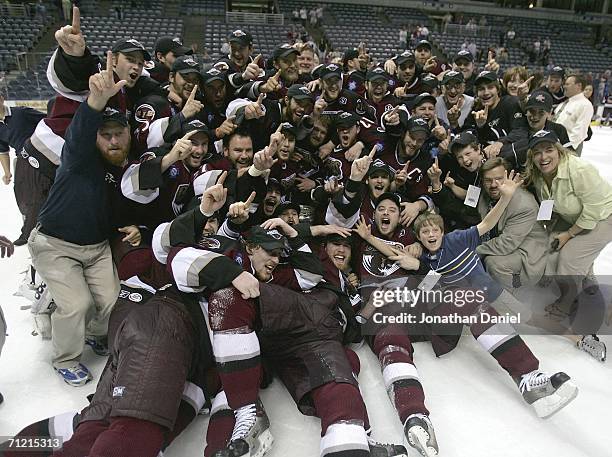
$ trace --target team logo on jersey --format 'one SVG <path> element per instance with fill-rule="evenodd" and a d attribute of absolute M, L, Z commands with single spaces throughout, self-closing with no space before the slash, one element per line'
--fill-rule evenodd
<path fill-rule="evenodd" d="M 175 179 L 179 174 L 179 170 L 174 166 L 172 166 L 169 171 L 169 174 L 170 178 Z"/>
<path fill-rule="evenodd" d="M 343 105 L 345 105 L 349 102 L 348 101 L 346 97 L 340 97 L 339 99 L 339 103 Z"/>
<path fill-rule="evenodd" d="M 207 118 L 210 125 L 214 119 L 214 115 L 211 113 L 209 113 Z"/>
<path fill-rule="evenodd" d="M 155 119 L 156 113 L 155 109 L 152 105 L 148 104 L 142 104 L 136 109 L 135 114 L 135 120 L 144 125 L 139 129 L 143 132 L 147 132 L 151 122 Z"/>
<path fill-rule="evenodd" d="M 393 105 L 391 104 L 386 104 L 384 108 L 385 112 L 390 111 L 393 109 Z"/>
<path fill-rule="evenodd" d="M 522 113 L 520 112 L 518 112 L 514 114 L 514 116 L 515 120 L 516 118 L 520 118 L 522 117 Z"/>
<path fill-rule="evenodd" d="M 207 249 L 212 250 L 220 249 L 221 245 L 220 241 L 214 238 L 204 237 L 203 238 L 199 240 L 198 245 L 203 248 Z"/>
<path fill-rule="evenodd" d="M 323 167 L 325 171 L 326 176 L 333 176 L 337 177 L 340 181 L 343 180 L 342 163 L 341 161 L 335 158 L 328 156 L 323 163 Z"/>
<path fill-rule="evenodd" d="M 105 176 L 105 182 L 111 184 L 116 183 L 116 180 L 113 174 L 109 172 L 107 172 Z"/>
<path fill-rule="evenodd" d="M 128 299 L 131 301 L 138 303 L 142 301 L 143 300 L 143 296 L 139 293 L 130 293 Z"/>
<path fill-rule="evenodd" d="M 400 269 L 399 263 L 388 260 L 387 257 L 371 246 L 368 245 L 365 249 L 362 260 L 362 263 L 367 272 L 374 276 L 381 277 L 385 277 L 394 273 Z M 404 247 L 401 243 L 385 240 L 381 240 L 392 247 L 402 250 Z"/>
<path fill-rule="evenodd" d="M 40 167 L 39 161 L 35 158 L 31 156 L 28 159 L 29 164 L 34 168 L 37 169 Z"/>
<path fill-rule="evenodd" d="M 352 91 L 354 91 L 356 89 L 357 85 L 358 84 L 354 81 L 350 81 L 348 85 L 348 89 Z"/>
<path fill-rule="evenodd" d="M 181 213 L 184 206 L 193 195 L 194 194 L 189 192 L 191 188 L 190 184 L 182 184 L 177 187 L 172 203 L 172 207 L 175 214 L 177 217 Z"/>
<path fill-rule="evenodd" d="M 153 61 L 146 61 L 144 64 L 144 69 L 148 70 L 152 70 L 155 66 L 155 62 Z"/>

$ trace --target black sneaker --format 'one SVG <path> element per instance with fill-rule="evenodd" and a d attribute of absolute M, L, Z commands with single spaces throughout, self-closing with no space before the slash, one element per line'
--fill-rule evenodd
<path fill-rule="evenodd" d="M 0 404 L 2 404 L 4 399 L 2 394 L 0 392 Z"/>
<path fill-rule="evenodd" d="M 102 356 L 109 356 L 110 352 L 108 346 L 108 342 L 106 337 L 94 337 L 90 336 L 85 338 L 85 344 L 91 347 L 95 354 Z"/>
<path fill-rule="evenodd" d="M 28 240 L 20 237 L 12 243 L 16 246 L 22 246 L 27 244 Z"/>

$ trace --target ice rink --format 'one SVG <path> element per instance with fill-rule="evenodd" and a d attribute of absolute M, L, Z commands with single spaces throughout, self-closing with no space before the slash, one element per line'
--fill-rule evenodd
<path fill-rule="evenodd" d="M 415 343 L 415 362 L 426 393 L 426 401 L 436 433 L 442 457 L 604 457 L 612 455 L 612 359 L 602 364 L 575 348 L 568 340 L 557 336 L 524 336 L 525 340 L 541 363 L 539 368 L 551 374 L 558 371 L 566 371 L 581 389 L 577 399 L 549 420 L 539 420 L 522 398 L 515 384 L 490 356 L 481 349 L 471 335 L 463 337 L 458 348 L 441 358 L 436 358 L 429 343 Z M 34 326 L 30 311 L 19 308 L 29 303 L 25 298 L 14 295 L 29 264 L 27 247 L 19 247 L 11 259 L 0 259 L 0 302 L 8 323 L 8 337 L 0 359 L 0 391 L 6 400 L 0 406 L 0 437 L 12 435 L 29 423 L 64 412 L 83 408 L 87 403 L 86 396 L 95 391 L 96 381 L 79 388 L 69 387 L 53 371 L 50 364 L 52 343 L 32 334 Z M 283 386 L 277 380 L 261 394 L 271 421 L 275 444 L 270 457 L 314 457 L 319 455 L 320 421 L 300 414 Z M 386 394 L 377 359 L 367 347 L 357 350 L 363 367 L 359 379 L 373 427 L 373 435 L 378 441 L 399 442 L 403 439 L 402 427 Z M 596 165 L 604 177 L 612 182 L 612 128 L 594 127 L 594 138 L 585 145 L 583 157 Z M 207 416 L 200 416 L 163 455 L 170 457 L 190 457 L 203 455 Z M 15 240 L 21 226 L 21 218 L 14 200 L 12 185 L 0 187 L 0 234 Z M 595 266 L 596 275 L 612 274 L 612 243 L 599 257 Z M 98 378 L 106 360 L 85 347 L 83 361 Z M 612 351 L 612 336 L 602 337 Z"/>

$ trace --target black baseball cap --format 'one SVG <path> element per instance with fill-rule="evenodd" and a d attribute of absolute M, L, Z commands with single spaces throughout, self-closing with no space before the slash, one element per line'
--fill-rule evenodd
<path fill-rule="evenodd" d="M 402 53 L 396 57 L 396 63 L 399 67 L 400 66 L 407 62 L 412 62 L 413 64 L 416 60 L 415 56 L 413 52 L 409 50 L 407 50 Z"/>
<path fill-rule="evenodd" d="M 194 57 L 190 55 L 186 55 L 177 58 L 173 64 L 171 70 L 172 73 L 178 73 L 183 74 L 196 73 L 200 74 L 201 70 L 200 64 L 196 61 Z"/>
<path fill-rule="evenodd" d="M 267 189 L 273 188 L 277 188 L 282 194 L 283 189 L 278 179 L 274 178 L 269 178 L 267 184 Z"/>
<path fill-rule="evenodd" d="M 161 37 L 156 41 L 155 48 L 155 53 L 160 52 L 164 55 L 169 52 L 173 52 L 175 56 L 179 57 L 185 55 L 189 55 L 193 54 L 193 50 L 184 46 L 182 42 L 179 37 L 171 38 L 173 37 Z"/>
<path fill-rule="evenodd" d="M 486 70 L 479 73 L 474 82 L 475 87 L 476 86 L 482 83 L 489 83 L 493 82 L 498 81 L 498 76 L 496 72 Z"/>
<path fill-rule="evenodd" d="M 431 51 L 432 47 L 432 46 L 430 42 L 426 40 L 421 40 L 416 44 L 415 49 L 417 49 L 421 47 L 426 47 L 430 49 Z"/>
<path fill-rule="evenodd" d="M 367 72 L 366 76 L 366 80 L 369 81 L 373 81 L 380 80 L 389 81 L 390 77 L 390 76 L 384 69 L 379 67 L 375 67 Z"/>
<path fill-rule="evenodd" d="M 559 139 L 557 135 L 552 131 L 544 130 L 540 130 L 532 135 L 529 140 L 528 147 L 530 150 L 538 144 L 543 142 L 558 143 Z"/>
<path fill-rule="evenodd" d="M 469 131 L 464 131 L 453 139 L 449 145 L 449 149 L 451 153 L 455 153 L 458 147 L 464 147 L 474 143 L 478 143 L 478 138 L 473 132 Z"/>
<path fill-rule="evenodd" d="M 414 116 L 407 120 L 406 126 L 406 130 L 410 132 L 415 132 L 420 131 L 426 133 L 428 136 L 431 132 L 428 122 L 423 117 Z"/>
<path fill-rule="evenodd" d="M 463 83 L 465 80 L 463 73 L 456 71 L 453 70 L 446 72 L 443 77 L 442 84 L 445 85 L 449 83 L 450 82 L 454 82 Z"/>
<path fill-rule="evenodd" d="M 430 73 L 426 73 L 420 77 L 421 84 L 427 89 L 431 91 L 439 86 L 439 81 L 436 76 Z"/>
<path fill-rule="evenodd" d="M 289 122 L 285 122 L 281 124 L 281 133 L 288 133 L 293 134 L 296 138 L 298 134 L 298 128 Z"/>
<path fill-rule="evenodd" d="M 232 32 L 228 35 L 228 42 L 230 43 L 235 42 L 240 44 L 244 46 L 251 46 L 253 43 L 253 39 L 252 35 L 248 32 L 243 31 L 239 29 Z"/>
<path fill-rule="evenodd" d="M 346 50 L 344 53 L 343 60 L 343 64 L 344 62 L 345 66 L 348 61 L 358 57 L 359 55 L 359 51 L 355 48 L 351 48 L 353 49 Z"/>
<path fill-rule="evenodd" d="M 371 164 L 368 170 L 367 176 L 369 177 L 375 173 L 379 172 L 383 172 L 387 174 L 392 181 L 395 175 L 395 170 L 390 166 L 384 162 L 380 159 L 375 159 Z"/>
<path fill-rule="evenodd" d="M 541 109 L 548 112 L 552 111 L 553 105 L 553 101 L 552 97 L 547 91 L 539 90 L 530 94 L 527 99 L 525 105 L 525 110 L 532 108 Z"/>
<path fill-rule="evenodd" d="M 143 52 L 144 60 L 147 61 L 151 60 L 151 55 L 141 43 L 134 39 L 122 39 L 115 42 L 111 49 L 112 53 L 120 53 L 125 54 L 138 51 Z"/>
<path fill-rule="evenodd" d="M 562 80 L 565 76 L 565 71 L 562 67 L 558 66 L 554 66 L 548 73 L 549 76 L 558 76 L 562 78 Z"/>
<path fill-rule="evenodd" d="M 358 124 L 360 118 L 357 114 L 350 112 L 342 112 L 337 115 L 335 122 L 337 129 L 347 129 L 353 126 Z"/>
<path fill-rule="evenodd" d="M 431 103 L 435 106 L 436 102 L 436 98 L 431 94 L 427 92 L 420 94 L 416 96 L 413 102 L 413 108 L 415 108 L 423 103 L 427 101 Z"/>
<path fill-rule="evenodd" d="M 202 81 L 204 85 L 208 84 L 216 80 L 219 80 L 225 82 L 226 80 L 227 73 L 218 69 L 214 67 L 206 69 L 201 75 L 202 77 Z"/>
<path fill-rule="evenodd" d="M 294 84 L 290 86 L 287 92 L 287 96 L 290 98 L 293 98 L 297 100 L 304 100 L 306 99 L 314 101 L 314 94 L 305 85 L 299 84 Z"/>
<path fill-rule="evenodd" d="M 189 132 L 194 131 L 200 132 L 205 134 L 210 137 L 210 133 L 208 128 L 206 124 L 204 124 L 201 120 L 195 119 L 187 123 L 183 124 L 182 129 L 182 134 L 184 135 Z"/>
<path fill-rule="evenodd" d="M 298 214 L 299 215 L 301 211 L 301 208 L 299 204 L 289 201 L 282 201 L 277 207 L 275 211 L 275 217 L 281 216 L 283 212 L 287 210 L 291 209 L 295 210 Z"/>
<path fill-rule="evenodd" d="M 127 127 L 129 124 L 128 120 L 124 113 L 120 111 L 110 107 L 106 107 L 102 114 L 102 123 L 115 122 L 125 127 Z"/>
<path fill-rule="evenodd" d="M 279 249 L 281 249 L 286 252 L 290 251 L 290 247 L 286 237 L 276 229 L 267 230 L 260 226 L 253 226 L 245 235 L 245 239 L 249 242 L 257 245 L 268 251 Z"/>
<path fill-rule="evenodd" d="M 385 192 L 377 199 L 376 206 L 378 206 L 382 201 L 386 200 L 390 200 L 393 201 L 401 210 L 401 198 L 399 194 L 392 192 Z"/>
<path fill-rule="evenodd" d="M 468 62 L 472 62 L 474 61 L 474 57 L 472 53 L 470 51 L 466 50 L 460 50 L 455 56 L 453 61 L 456 63 L 460 60 L 464 59 L 470 61 Z"/>
<path fill-rule="evenodd" d="M 342 78 L 342 71 L 341 67 L 335 64 L 331 63 L 324 66 L 320 69 L 319 74 L 320 79 L 327 79 L 333 77 Z"/>
<path fill-rule="evenodd" d="M 325 243 L 335 243 L 347 245 L 347 246 L 352 247 L 353 238 L 352 235 L 345 237 L 341 235 L 336 233 L 328 234 L 325 238 Z"/>
<path fill-rule="evenodd" d="M 299 51 L 295 48 L 289 44 L 283 44 L 275 49 L 272 54 L 273 61 L 274 60 L 276 60 L 280 58 L 284 58 L 292 54 L 294 54 L 298 55 Z"/>

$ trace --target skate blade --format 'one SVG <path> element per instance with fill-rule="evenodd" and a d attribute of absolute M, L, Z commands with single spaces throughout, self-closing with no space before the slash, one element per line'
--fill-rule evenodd
<path fill-rule="evenodd" d="M 557 389 L 555 393 L 547 397 L 541 399 L 533 403 L 536 413 L 540 418 L 545 419 L 550 417 L 558 412 L 566 406 L 577 397 L 579 390 L 577 386 L 570 381 L 567 381 Z"/>
<path fill-rule="evenodd" d="M 421 427 L 413 427 L 408 431 L 408 435 L 409 441 L 410 446 L 417 450 L 422 456 L 427 457 L 434 457 L 438 455 L 437 451 L 432 448 L 427 446 L 427 442 L 429 439 L 429 433 Z"/>
<path fill-rule="evenodd" d="M 259 446 L 253 452 L 249 452 L 249 457 L 262 457 L 270 451 L 272 447 L 274 440 L 273 436 L 269 429 L 264 430 L 257 438 Z"/>

